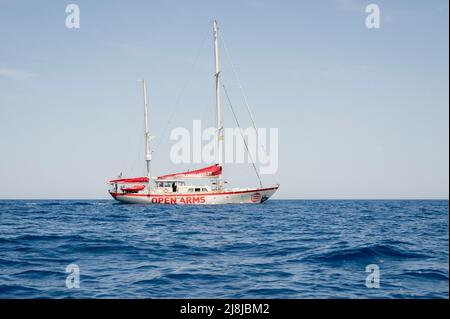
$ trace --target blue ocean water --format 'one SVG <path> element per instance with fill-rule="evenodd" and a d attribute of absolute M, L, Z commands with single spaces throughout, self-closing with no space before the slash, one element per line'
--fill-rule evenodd
<path fill-rule="evenodd" d="M 193 206 L 159 206 L 125 205 L 109 200 L 83 201 L 0 201 L 0 298 L 265 298 L 449 298 L 449 220 L 448 201 L 350 201 L 271 200 L 261 205 Z M 74 263 L 80 268 L 80 288 L 66 288 L 66 266 Z M 366 267 L 373 263 L 379 270 L 379 288 L 368 288 Z"/>

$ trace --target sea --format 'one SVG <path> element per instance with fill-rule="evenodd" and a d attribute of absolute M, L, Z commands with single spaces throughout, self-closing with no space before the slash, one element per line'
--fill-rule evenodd
<path fill-rule="evenodd" d="M 0 200 L 0 298 L 264 298 L 344 298 L 449 298 L 449 211 L 448 200 L 270 200 L 260 205 L 193 206 L 147 205 L 128 205 L 109 200 Z"/>

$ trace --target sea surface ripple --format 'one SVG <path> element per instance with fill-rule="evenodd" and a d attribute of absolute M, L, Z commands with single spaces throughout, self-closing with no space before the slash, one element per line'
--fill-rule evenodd
<path fill-rule="evenodd" d="M 261 205 L 192 206 L 162 206 L 126 205 L 107 200 L 1 200 L 0 208 L 0 298 L 449 298 L 449 213 L 447 200 L 356 200 L 271 200 Z M 80 288 L 66 288 L 66 267 L 70 264 L 77 264 L 80 270 Z M 368 265 L 375 265 L 380 269 L 380 288 L 367 288 L 366 283 Z"/>

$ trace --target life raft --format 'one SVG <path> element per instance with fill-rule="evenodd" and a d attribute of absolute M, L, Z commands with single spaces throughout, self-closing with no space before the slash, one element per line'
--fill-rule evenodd
<path fill-rule="evenodd" d="M 123 187 L 120 189 L 124 192 L 129 193 L 136 193 L 144 189 L 145 187 L 145 185 L 134 185 L 136 186 Z"/>

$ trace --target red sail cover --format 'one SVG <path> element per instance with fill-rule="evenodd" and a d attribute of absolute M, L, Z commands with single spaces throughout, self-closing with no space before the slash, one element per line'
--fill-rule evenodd
<path fill-rule="evenodd" d="M 138 177 L 136 178 L 127 178 L 117 179 L 109 181 L 109 183 L 145 183 L 149 182 L 149 179 L 146 177 Z"/>
<path fill-rule="evenodd" d="M 163 179 L 187 178 L 196 178 L 211 177 L 219 175 L 222 173 L 222 168 L 220 165 L 216 164 L 211 166 L 196 170 L 186 172 L 171 174 L 160 176 L 159 175 L 158 180 Z"/>

